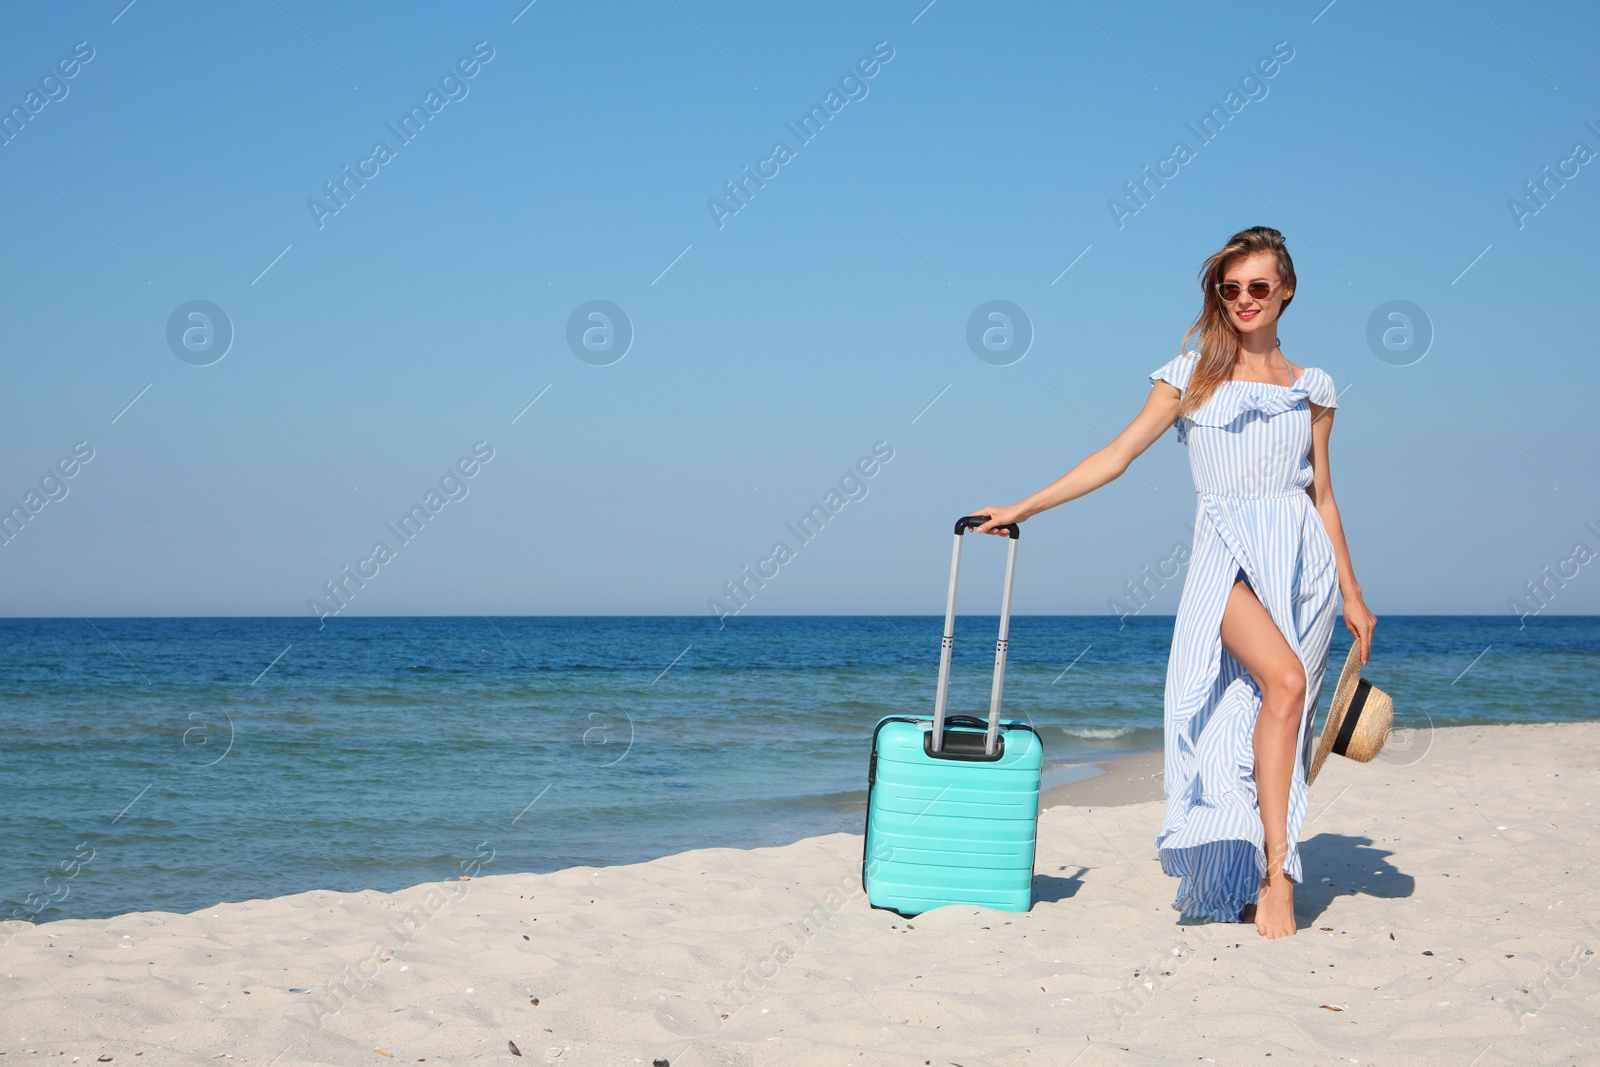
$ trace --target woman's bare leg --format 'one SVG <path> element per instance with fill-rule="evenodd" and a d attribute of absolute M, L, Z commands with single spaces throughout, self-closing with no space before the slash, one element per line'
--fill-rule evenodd
<path fill-rule="evenodd" d="M 1241 921 L 1253 921 L 1262 937 L 1276 938 L 1297 932 L 1293 906 L 1293 881 L 1282 870 L 1288 852 L 1287 829 L 1288 804 L 1306 689 L 1305 668 L 1256 596 L 1243 582 L 1236 582 L 1230 592 L 1221 626 L 1222 646 L 1248 671 L 1263 694 L 1254 734 L 1255 777 L 1268 866 L 1257 906 L 1247 910 Z"/>

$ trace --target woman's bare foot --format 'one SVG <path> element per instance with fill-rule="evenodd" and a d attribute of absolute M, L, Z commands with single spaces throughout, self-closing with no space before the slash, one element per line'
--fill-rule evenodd
<path fill-rule="evenodd" d="M 1244 906 L 1238 921 L 1242 924 L 1254 924 L 1257 910 L 1257 906 L 1254 902 Z"/>
<path fill-rule="evenodd" d="M 1271 939 L 1295 934 L 1297 930 L 1293 902 L 1294 881 L 1282 872 L 1269 875 L 1263 882 L 1257 905 L 1254 909 L 1246 908 L 1249 917 L 1241 921 L 1254 921 L 1259 935 Z"/>

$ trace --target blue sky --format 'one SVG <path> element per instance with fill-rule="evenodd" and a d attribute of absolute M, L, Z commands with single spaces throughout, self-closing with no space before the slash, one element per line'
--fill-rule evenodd
<path fill-rule="evenodd" d="M 0 108 L 13 115 L 0 156 L 5 221 L 0 505 L 37 505 L 0 551 L 5 615 L 305 614 L 346 565 L 371 575 L 349 599 L 349 614 L 695 614 L 783 540 L 793 552 L 750 601 L 750 613 L 939 613 L 952 519 L 973 506 L 1012 502 L 1055 477 L 1131 419 L 1198 308 L 1197 266 L 1234 230 L 1261 223 L 1284 231 L 1301 286 L 1278 334 L 1291 361 L 1325 368 L 1344 392 L 1333 438 L 1334 478 L 1360 580 L 1376 613 L 1499 612 L 1548 566 L 1570 576 L 1549 595 L 1549 612 L 1600 612 L 1600 567 L 1572 561 L 1577 541 L 1600 551 L 1594 316 L 1600 168 L 1574 146 L 1600 151 L 1594 8 L 1583 4 L 1303 2 L 1218 10 L 1174 4 L 724 3 L 703 0 L 322 5 L 286 0 L 203 6 L 119 0 L 9 11 L 0 51 Z M 1018 613 L 1096 613 L 1188 536 L 1193 494 L 1182 447 L 1168 434 L 1119 483 L 1028 522 L 1019 560 Z M 981 360 L 967 344 L 968 318 L 991 299 L 1020 307 L 1033 336 L 1023 358 Z M 568 343 L 569 318 L 596 299 L 622 309 L 632 346 L 579 357 Z M 1369 320 L 1392 300 L 1420 307 L 1432 345 L 1381 358 L 1368 341 Z M 197 299 L 221 308 L 234 336 L 222 359 L 200 333 L 186 362 L 168 342 L 168 321 Z M 972 545 L 968 609 L 990 611 L 998 545 Z M 1182 140 L 1192 155 L 1141 205 L 1123 193 Z M 827 524 L 806 544 L 787 529 L 853 471 Z M 338 206 L 323 184 L 366 166 L 367 180 Z M 748 167 L 769 177 L 737 205 L 724 188 Z M 429 518 L 408 543 L 388 529 L 419 503 Z M 829 120 L 806 142 L 789 129 L 816 106 Z M 390 128 L 417 105 L 427 120 L 407 142 Z M 1224 117 L 1204 144 L 1190 127 L 1216 106 Z M 1149 610 L 1176 610 L 1175 580 Z"/>

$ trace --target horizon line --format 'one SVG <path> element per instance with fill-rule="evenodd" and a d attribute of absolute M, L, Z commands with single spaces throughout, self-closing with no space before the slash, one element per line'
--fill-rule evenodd
<path fill-rule="evenodd" d="M 340 620 L 463 619 L 486 618 L 579 619 L 700 619 L 708 622 L 727 622 L 707 613 L 685 614 L 619 613 L 487 614 L 471 612 L 465 613 L 340 615 Z M 0 622 L 60 620 L 148 620 L 255 619 L 325 621 L 299 613 L 271 615 L 251 614 L 165 615 L 87 615 L 77 614 L 0 616 Z M 943 613 L 818 613 L 741 614 L 738 619 L 802 619 L 943 618 Z M 1114 613 L 1013 613 L 1012 618 L 1063 618 L 1139 620 L 1176 619 L 1176 613 L 1148 613 L 1121 615 Z M 1384 615 L 1386 619 L 1442 618 L 1520 621 L 1521 617 L 1506 612 L 1488 613 L 1462 612 L 1391 612 Z M 1583 619 L 1600 619 L 1600 613 L 1549 612 L 1540 614 L 1536 618 Z M 957 617 L 996 618 L 999 612 L 957 612 Z"/>

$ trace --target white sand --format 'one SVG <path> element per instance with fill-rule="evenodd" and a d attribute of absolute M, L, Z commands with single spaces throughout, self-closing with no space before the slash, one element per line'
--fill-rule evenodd
<path fill-rule="evenodd" d="M 1302 933 L 1273 943 L 1238 925 L 1175 926 L 1173 886 L 1152 857 L 1161 804 L 1050 808 L 1042 814 L 1037 904 L 1025 916 L 954 906 L 909 921 L 866 906 L 859 887 L 861 838 L 840 834 L 754 851 L 702 850 L 635 866 L 488 876 L 385 893 L 317 892 L 210 908 L 193 914 L 137 913 L 106 920 L 56 922 L 21 932 L 0 952 L 0 1063 L 219 1064 L 521 1063 L 724 1065 L 769 1064 L 1040 1064 L 1456 1064 L 1462 1067 L 1600 1063 L 1600 899 L 1592 875 L 1600 832 L 1600 724 L 1442 729 L 1392 762 L 1361 766 L 1332 758 L 1315 788 L 1303 846 L 1308 881 L 1297 894 Z M 407 908 L 417 927 L 402 936 Z"/>

